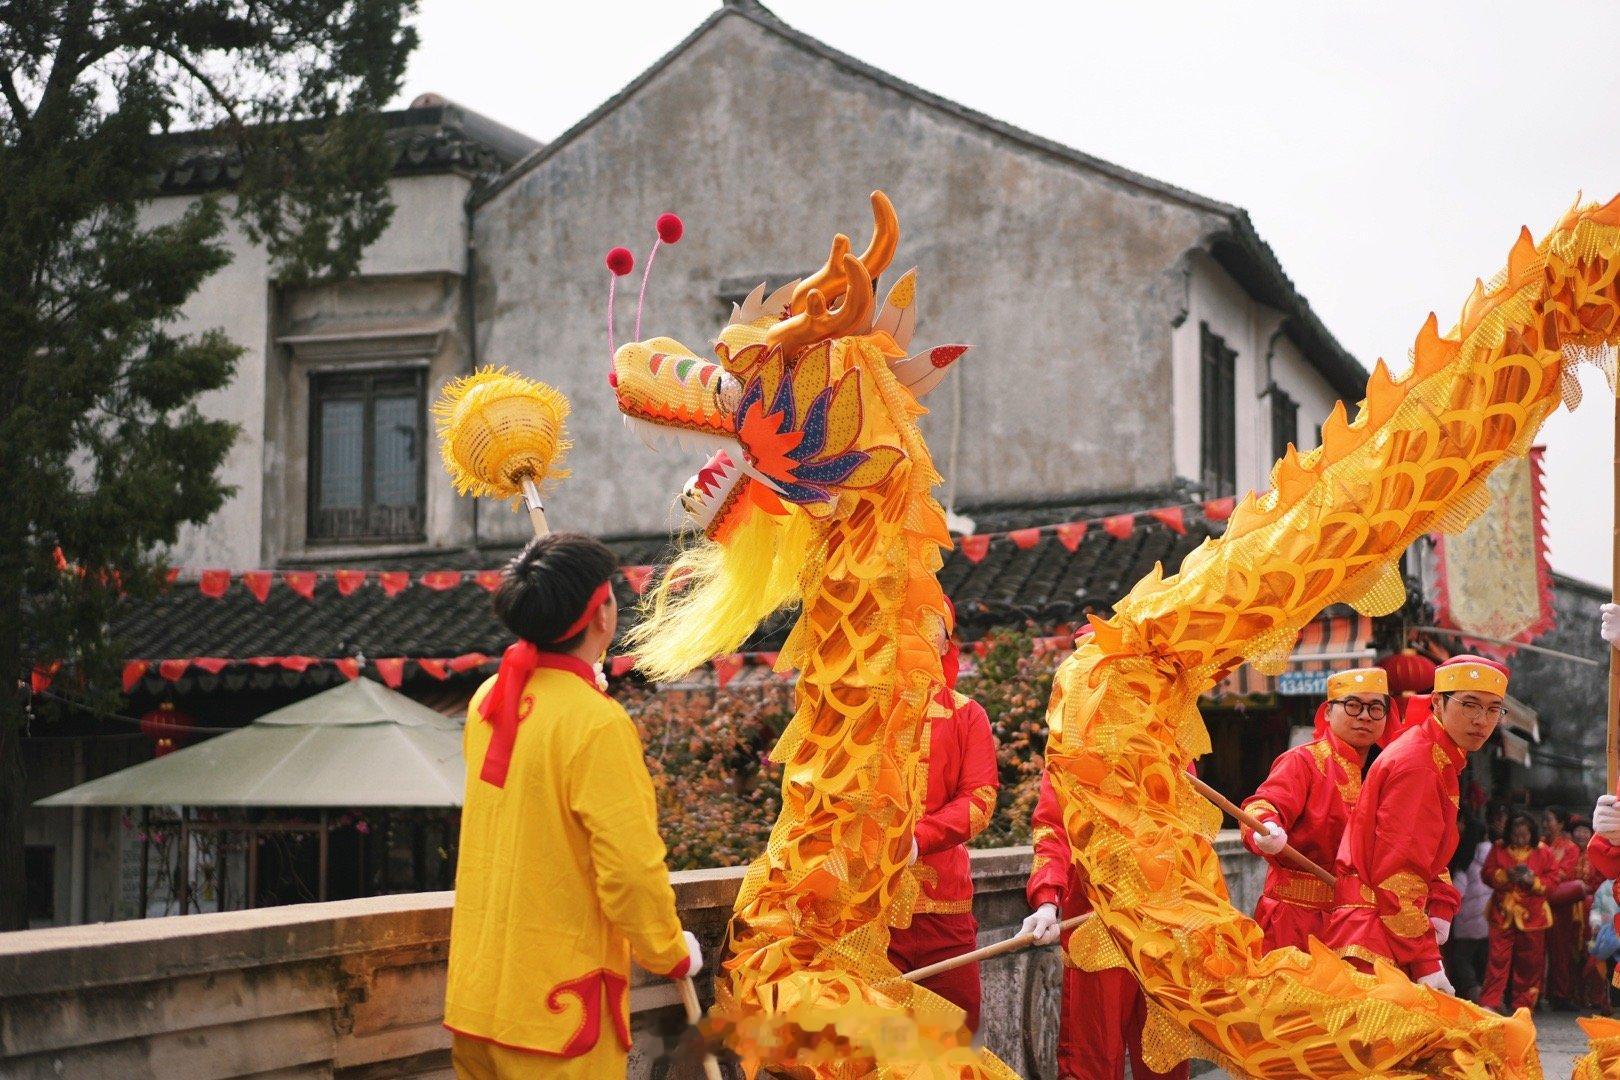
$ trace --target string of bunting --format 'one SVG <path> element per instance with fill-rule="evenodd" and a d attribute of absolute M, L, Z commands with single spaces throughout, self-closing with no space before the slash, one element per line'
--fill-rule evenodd
<path fill-rule="evenodd" d="M 264 656 L 245 658 L 203 657 L 125 660 L 122 672 L 122 689 L 127 694 L 132 693 L 144 677 L 153 675 L 173 684 L 193 670 L 216 676 L 233 666 L 263 670 L 275 668 L 301 674 L 315 667 L 331 667 L 350 680 L 358 678 L 366 667 L 371 667 L 386 685 L 397 689 L 404 681 L 407 664 L 414 664 L 423 673 L 441 681 L 457 675 L 497 665 L 500 657 L 475 652 L 448 658 L 414 657 L 384 657 L 365 659 L 354 657 L 328 658 L 305 656 Z M 774 651 L 751 651 L 720 655 L 709 662 L 717 688 L 724 688 L 747 667 L 774 669 L 780 653 Z M 1070 634 L 1036 638 L 1032 650 L 1037 655 L 1068 647 L 1072 641 Z M 606 666 L 607 674 L 616 678 L 625 676 L 634 668 L 635 656 L 620 655 L 610 657 Z M 987 654 L 991 642 L 982 640 L 964 644 L 963 652 L 979 656 Z M 35 693 L 44 693 L 50 685 L 50 677 L 36 671 L 33 687 Z"/>
<path fill-rule="evenodd" d="M 432 570 L 421 572 L 348 569 L 287 571 L 208 569 L 190 572 L 170 570 L 170 584 L 194 577 L 200 593 L 211 598 L 222 598 L 234 583 L 239 584 L 263 604 L 278 580 L 285 588 L 312 602 L 320 580 L 332 580 L 339 594 L 347 597 L 362 587 L 373 584 L 391 598 L 414 585 L 442 592 L 459 587 L 469 580 L 491 593 L 500 585 L 500 570 Z M 1000 532 L 970 534 L 959 538 L 958 545 L 965 557 L 976 564 L 985 558 L 993 541 L 1007 541 L 1024 550 L 1035 546 L 1044 535 L 1053 534 L 1072 553 L 1094 526 L 1119 541 L 1130 537 L 1141 519 L 1153 520 L 1179 534 L 1186 534 L 1186 510 L 1199 509 L 1208 521 L 1226 522 L 1235 508 L 1235 499 L 1229 497 Z M 644 593 L 656 570 L 650 565 L 621 566 L 618 572 L 638 597 Z"/>

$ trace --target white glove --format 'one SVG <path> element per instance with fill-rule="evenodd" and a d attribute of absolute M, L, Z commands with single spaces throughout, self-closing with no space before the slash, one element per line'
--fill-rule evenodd
<path fill-rule="evenodd" d="M 1421 977 L 1416 980 L 1419 984 L 1455 997 L 1455 990 L 1442 968 L 1430 974 Z"/>
<path fill-rule="evenodd" d="M 690 960 L 690 964 L 684 978 L 692 978 L 699 974 L 703 968 L 703 958 L 699 941 L 691 931 L 682 931 L 687 946 Z"/>
<path fill-rule="evenodd" d="M 1620 844 L 1620 799 L 1612 794 L 1600 796 L 1594 808 L 1592 825 L 1595 834 L 1602 836 L 1612 844 Z"/>
<path fill-rule="evenodd" d="M 1019 932 L 1020 936 L 1033 935 L 1035 944 L 1044 946 L 1056 943 L 1060 938 L 1061 930 L 1057 906 L 1051 903 L 1043 903 L 1023 921 Z"/>
<path fill-rule="evenodd" d="M 1288 839 L 1286 832 L 1274 822 L 1264 822 L 1264 832 L 1255 836 L 1255 845 L 1265 855 L 1276 855 L 1287 845 Z"/>
<path fill-rule="evenodd" d="M 1595 910 L 1589 916 L 1589 926 L 1592 932 L 1596 933 L 1602 930 L 1605 920 L 1603 916 Z"/>
<path fill-rule="evenodd" d="M 1444 945 L 1449 938 L 1451 930 L 1451 921 L 1434 917 L 1430 917 L 1429 921 L 1434 930 L 1437 945 Z"/>
<path fill-rule="evenodd" d="M 1600 609 L 1601 613 L 1600 636 L 1612 646 L 1620 642 L 1620 605 L 1611 602 L 1603 604 Z"/>
<path fill-rule="evenodd" d="M 918 861 L 919 855 L 919 850 L 917 842 L 914 837 L 911 844 L 911 850 L 908 865 L 913 865 Z"/>
<path fill-rule="evenodd" d="M 595 681 L 598 688 L 602 693 L 607 693 L 609 689 L 609 683 L 602 661 L 597 661 L 594 666 Z"/>

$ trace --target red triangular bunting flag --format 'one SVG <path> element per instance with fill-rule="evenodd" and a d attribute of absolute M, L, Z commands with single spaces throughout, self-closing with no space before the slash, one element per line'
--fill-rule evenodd
<path fill-rule="evenodd" d="M 475 573 L 475 583 L 487 591 L 492 592 L 498 588 L 502 579 L 502 572 L 498 570 L 486 570 Z"/>
<path fill-rule="evenodd" d="M 1208 501 L 1203 504 L 1203 514 L 1207 519 L 1217 522 L 1224 522 L 1229 519 L 1235 509 L 1236 498 L 1229 496 Z"/>
<path fill-rule="evenodd" d="M 273 656 L 259 656 L 246 659 L 248 663 L 254 667 L 263 668 L 267 668 L 279 665 L 281 658 Z"/>
<path fill-rule="evenodd" d="M 635 656 L 620 655 L 609 658 L 609 673 L 615 677 L 621 677 L 633 669 L 635 662 Z"/>
<path fill-rule="evenodd" d="M 319 662 L 317 658 L 305 656 L 286 656 L 278 658 L 280 667 L 301 674 Z"/>
<path fill-rule="evenodd" d="M 240 581 L 255 597 L 261 603 L 265 602 L 273 580 L 273 575 L 267 571 L 248 571 L 240 574 Z"/>
<path fill-rule="evenodd" d="M 199 589 L 203 594 L 212 598 L 219 598 L 223 596 L 230 584 L 230 571 L 221 569 L 203 570 L 199 578 Z"/>
<path fill-rule="evenodd" d="M 427 572 L 421 575 L 420 582 L 426 587 L 439 591 L 443 591 L 457 587 L 462 583 L 463 577 L 462 572 L 449 570 Z"/>
<path fill-rule="evenodd" d="M 1087 523 L 1082 521 L 1059 524 L 1056 529 L 1058 539 L 1068 551 L 1073 552 L 1077 550 L 1088 529 Z"/>
<path fill-rule="evenodd" d="M 347 596 L 351 594 L 365 582 L 368 572 L 361 570 L 334 570 L 333 577 L 337 590 L 341 596 Z"/>
<path fill-rule="evenodd" d="M 288 571 L 283 574 L 283 580 L 287 587 L 307 600 L 313 600 L 318 575 L 313 571 Z"/>
<path fill-rule="evenodd" d="M 378 573 L 378 580 L 386 595 L 393 597 L 410 585 L 410 573 L 403 571 L 391 571 Z"/>
<path fill-rule="evenodd" d="M 131 693 L 145 674 L 149 667 L 149 663 L 144 660 L 131 660 L 125 662 L 122 672 L 122 687 L 125 694 Z"/>
<path fill-rule="evenodd" d="M 171 585 L 178 581 L 180 574 L 179 568 L 171 568 L 165 571 L 165 583 Z"/>
<path fill-rule="evenodd" d="M 1040 534 L 1040 528 L 1028 528 L 1009 532 L 1008 537 L 1017 548 L 1025 550 L 1032 548 L 1039 542 Z"/>
<path fill-rule="evenodd" d="M 335 668 L 348 679 L 353 680 L 359 677 L 360 671 L 360 663 L 354 658 L 341 658 L 334 661 Z"/>
<path fill-rule="evenodd" d="M 458 674 L 481 667 L 489 659 L 482 653 L 467 653 L 452 659 L 447 663 L 450 671 Z"/>
<path fill-rule="evenodd" d="M 760 663 L 769 668 L 774 669 L 780 656 L 779 652 L 772 651 L 756 653 L 756 655 Z"/>
<path fill-rule="evenodd" d="M 716 657 L 712 663 L 717 688 L 724 688 L 742 669 L 744 662 L 742 655 L 733 653 Z"/>
<path fill-rule="evenodd" d="M 649 566 L 621 566 L 621 572 L 635 593 L 639 596 L 644 593 L 653 572 L 653 567 Z"/>
<path fill-rule="evenodd" d="M 988 551 L 990 540 L 990 535 L 968 535 L 962 537 L 959 542 L 960 549 L 970 562 L 977 564 L 984 559 Z"/>
<path fill-rule="evenodd" d="M 380 658 L 373 661 L 385 684 L 392 688 L 397 688 L 402 685 L 405 659 L 397 658 Z"/>
<path fill-rule="evenodd" d="M 186 671 L 190 663 L 188 659 L 167 659 L 159 662 L 158 671 L 161 677 L 170 682 L 177 681 Z"/>
<path fill-rule="evenodd" d="M 442 681 L 448 678 L 449 674 L 446 661 L 442 659 L 424 659 L 416 660 L 422 670 L 434 678 Z"/>
<path fill-rule="evenodd" d="M 30 681 L 32 692 L 36 694 L 42 694 L 48 689 L 61 666 L 61 661 L 54 661 L 47 664 L 36 665 L 31 672 Z"/>
<path fill-rule="evenodd" d="M 1121 540 L 1127 539 L 1134 529 L 1135 515 L 1127 513 L 1109 517 L 1103 520 L 1102 524 L 1103 530 L 1116 539 Z"/>
<path fill-rule="evenodd" d="M 217 675 L 229 664 L 229 660 L 222 658 L 197 658 L 192 661 L 193 665 L 212 675 Z"/>
<path fill-rule="evenodd" d="M 1185 535 L 1186 531 L 1183 509 L 1179 507 L 1167 507 L 1150 511 L 1149 515 L 1178 534 Z"/>

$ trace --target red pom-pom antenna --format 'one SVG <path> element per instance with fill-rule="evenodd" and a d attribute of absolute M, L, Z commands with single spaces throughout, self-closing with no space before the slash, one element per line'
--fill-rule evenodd
<path fill-rule="evenodd" d="M 620 246 L 612 248 L 607 254 L 605 260 L 606 266 L 615 277 L 627 276 L 633 270 L 635 261 L 632 252 L 627 248 Z M 679 229 L 677 219 L 677 234 Z"/>
<path fill-rule="evenodd" d="M 661 244 L 674 244 L 680 240 L 684 232 L 684 224 L 679 216 L 673 213 L 664 213 L 655 220 L 655 227 L 658 238 L 650 249 L 639 292 L 634 337 L 640 341 L 640 330 L 648 282 L 654 259 Z"/>

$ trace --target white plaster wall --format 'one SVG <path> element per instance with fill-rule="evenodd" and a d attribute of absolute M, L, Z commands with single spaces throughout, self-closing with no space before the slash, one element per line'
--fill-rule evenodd
<path fill-rule="evenodd" d="M 237 490 L 204 526 L 184 528 L 170 559 L 186 568 L 220 567 L 238 570 L 259 567 L 275 557 L 263 544 L 266 477 L 278 478 L 287 461 L 286 448 L 266 442 L 268 363 L 284 362 L 273 344 L 272 279 L 265 249 L 250 242 L 234 220 L 227 227 L 226 242 L 234 257 L 229 265 L 205 281 L 186 304 L 178 329 L 192 333 L 218 327 L 244 349 L 231 385 L 198 399 L 203 414 L 239 424 L 240 432 L 221 470 L 221 479 Z M 360 273 L 366 275 L 442 272 L 460 276 L 465 270 L 467 235 L 465 201 L 470 182 L 464 177 L 450 174 L 395 178 L 389 186 L 396 210 L 387 230 L 364 254 Z M 177 218 L 191 201 L 189 196 L 156 199 L 143 215 L 143 224 L 157 224 Z"/>
<path fill-rule="evenodd" d="M 1271 351 L 1271 379 L 1299 404 L 1299 440 L 1302 451 L 1318 445 L 1320 425 L 1337 399 L 1326 380 L 1304 360 L 1296 347 L 1284 336 L 1274 336 L 1282 314 L 1253 300 L 1211 258 L 1199 253 L 1190 258 L 1187 317 L 1172 335 L 1175 474 L 1196 481 L 1201 475 L 1200 444 L 1200 326 L 1205 324 L 1237 353 L 1235 374 L 1237 494 L 1269 488 L 1272 467 L 1270 401 L 1260 396 L 1267 386 L 1266 356 Z"/>
<path fill-rule="evenodd" d="M 722 324 L 719 284 L 733 278 L 810 271 L 821 264 L 833 233 L 847 231 L 862 245 L 871 228 L 866 193 L 881 186 L 895 202 L 904 232 L 895 267 L 920 266 L 918 346 L 960 341 L 974 346 L 948 379 L 960 380 L 963 430 L 956 487 L 959 502 L 1054 498 L 1167 484 L 1171 479 L 1169 332 L 1182 295 L 1178 262 L 1217 222 L 1212 215 L 1012 142 L 811 56 L 738 16 L 723 20 L 628 100 L 475 210 L 479 360 L 513 365 L 554 385 L 572 399 L 573 478 L 551 501 L 553 524 L 611 534 L 662 532 L 670 522 L 669 506 L 702 456 L 650 451 L 624 432 L 605 379 L 609 357 L 603 327 L 607 279 L 601 256 L 615 244 L 628 244 L 644 259 L 656 214 L 673 209 L 687 220 L 686 238 L 658 256 L 642 337 L 666 333 L 703 352 Z M 930 397 L 924 428 L 940 470 L 946 472 L 955 388 L 948 382 Z M 487 506 L 478 526 L 484 542 L 520 538 L 527 526 L 521 516 Z M 630 335 L 634 280 L 620 295 L 620 342 Z"/>

